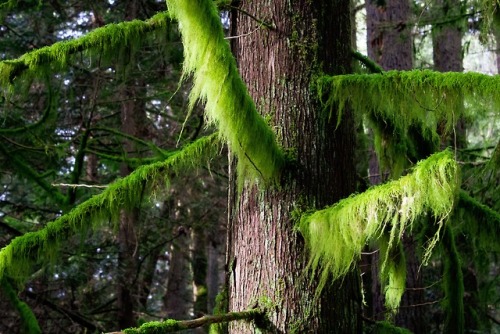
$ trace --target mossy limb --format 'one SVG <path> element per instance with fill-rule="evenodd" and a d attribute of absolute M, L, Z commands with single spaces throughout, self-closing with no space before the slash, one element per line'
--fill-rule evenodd
<path fill-rule="evenodd" d="M 275 134 L 256 110 L 255 104 L 249 95 L 245 85 L 240 77 L 228 43 L 224 38 L 223 30 L 217 8 L 211 0 L 195 0 L 191 1 L 177 0 L 168 0 L 167 4 L 172 17 L 178 19 L 184 47 L 184 67 L 183 78 L 192 75 L 193 79 L 193 86 L 190 96 L 190 103 L 191 109 L 198 100 L 205 102 L 206 117 L 209 124 L 214 124 L 218 127 L 220 135 L 228 144 L 231 150 L 238 158 L 238 169 L 241 179 L 261 180 L 268 184 L 277 180 L 284 163 L 284 154 L 277 144 Z"/>
<path fill-rule="evenodd" d="M 360 257 L 363 248 L 368 242 L 381 241 L 386 237 L 382 272 L 389 280 L 389 286 L 397 286 L 397 289 L 385 290 L 392 308 L 399 299 L 404 290 L 401 279 L 404 263 L 401 256 L 396 257 L 388 256 L 396 250 L 405 231 L 411 231 L 413 224 L 419 216 L 430 214 L 438 228 L 436 234 L 427 244 L 423 261 L 425 265 L 439 237 L 439 231 L 450 214 L 455 204 L 459 189 L 459 169 L 450 151 L 446 150 L 419 162 L 410 174 L 388 183 L 374 187 L 360 194 L 351 196 L 325 209 L 302 215 L 297 227 L 305 238 L 310 254 L 309 266 L 313 276 L 319 271 L 320 277 L 318 292 L 323 288 L 330 278 L 338 279 L 348 273 Z"/>

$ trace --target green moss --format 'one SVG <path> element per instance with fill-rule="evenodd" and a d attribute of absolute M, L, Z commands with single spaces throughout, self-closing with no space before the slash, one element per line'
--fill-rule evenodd
<path fill-rule="evenodd" d="M 386 321 L 379 321 L 381 322 L 376 322 L 376 323 L 369 332 L 369 333 L 374 334 L 411 334 L 412 332 L 406 329 L 401 327 L 397 327 L 390 323 Z"/>
<path fill-rule="evenodd" d="M 31 309 L 27 304 L 20 300 L 16 292 L 4 276 L 0 281 L 0 285 L 5 294 L 10 301 L 14 307 L 19 313 L 22 321 L 22 332 L 28 334 L 35 334 L 42 333 L 37 320 Z"/>
<path fill-rule="evenodd" d="M 398 248 L 404 231 L 411 231 L 413 224 L 419 216 L 429 213 L 434 217 L 438 232 L 427 244 L 423 262 L 425 264 L 439 237 L 439 231 L 454 207 L 459 185 L 458 167 L 449 151 L 443 151 L 419 162 L 410 174 L 399 179 L 370 189 L 360 194 L 351 196 L 326 209 L 302 215 L 298 227 L 305 239 L 310 253 L 309 267 L 313 276 L 320 270 L 320 281 L 318 292 L 323 288 L 330 278 L 337 279 L 348 273 L 358 260 L 363 248 L 367 243 L 377 241 L 385 243 L 384 258 L 382 263 L 383 275 L 389 279 L 388 287 L 396 287 L 396 289 L 386 289 L 386 296 L 393 309 L 403 291 L 402 275 L 404 268 L 404 258 Z M 399 255 L 395 257 L 391 256 L 395 252 Z"/>
<path fill-rule="evenodd" d="M 193 86 L 190 96 L 190 103 L 191 109 L 198 100 L 205 102 L 206 117 L 209 124 L 216 125 L 222 138 L 227 142 L 231 150 L 238 158 L 238 171 L 240 179 L 261 180 L 268 184 L 277 180 L 284 162 L 284 157 L 283 153 L 276 143 L 275 134 L 258 113 L 256 107 L 238 73 L 235 61 L 231 53 L 228 42 L 225 40 L 218 12 L 212 1 L 208 0 L 195 0 L 191 1 L 177 0 L 168 0 L 167 5 L 172 16 L 178 20 L 184 47 L 184 69 L 183 78 L 193 75 Z"/>
<path fill-rule="evenodd" d="M 101 194 L 94 196 L 78 206 L 67 214 L 50 223 L 44 228 L 36 232 L 32 232 L 16 238 L 7 246 L 0 251 L 0 278 L 7 272 L 9 276 L 22 283 L 26 277 L 38 259 L 51 260 L 57 255 L 58 244 L 73 234 L 98 227 L 102 223 L 117 219 L 121 210 L 136 207 L 141 201 L 144 195 L 140 190 L 144 188 L 149 194 L 153 194 L 157 191 L 163 191 L 168 184 L 171 174 L 180 173 L 198 165 L 205 159 L 209 159 L 219 153 L 218 134 L 213 135 L 199 139 L 163 161 L 140 167 L 128 176 L 118 180 L 109 186 Z"/>
<path fill-rule="evenodd" d="M 85 51 L 97 51 L 101 56 L 109 58 L 116 57 L 117 50 L 121 50 L 129 48 L 144 39 L 144 33 L 166 28 L 169 18 L 169 14 L 165 12 L 157 14 L 146 21 L 135 20 L 116 24 L 109 24 L 105 26 L 94 30 L 81 38 L 67 41 L 58 42 L 48 46 L 29 52 L 14 60 L 8 60 L 0 62 L 0 85 L 5 87 L 10 85 L 14 79 L 22 75 L 30 77 L 41 77 L 47 74 L 46 65 L 51 65 L 58 69 L 65 67 L 73 54 Z"/>
<path fill-rule="evenodd" d="M 172 319 L 168 319 L 161 322 L 158 321 L 148 322 L 142 325 L 138 328 L 133 328 L 125 329 L 124 332 L 126 334 L 162 334 L 167 332 L 171 332 L 188 329 L 177 321 Z"/>
<path fill-rule="evenodd" d="M 337 122 L 341 122 L 342 112 L 347 104 L 359 114 L 364 115 L 373 129 L 376 137 L 375 145 L 382 169 L 391 169 L 393 177 L 398 177 L 410 161 L 414 162 L 418 159 L 431 153 L 437 149 L 441 136 L 451 133 L 458 120 L 472 118 L 471 109 L 462 107 L 464 103 L 484 104 L 500 111 L 500 96 L 497 92 L 500 85 L 500 77 L 473 73 L 445 73 L 416 70 L 412 71 L 391 71 L 378 74 L 365 74 L 330 76 L 320 77 L 317 81 L 318 97 L 322 99 L 325 108 L 331 117 L 334 107 L 339 109 Z"/>

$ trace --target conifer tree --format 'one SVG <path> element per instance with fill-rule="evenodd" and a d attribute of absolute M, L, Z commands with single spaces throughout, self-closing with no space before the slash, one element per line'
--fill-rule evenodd
<path fill-rule="evenodd" d="M 80 38 L 60 42 L 0 63 L 0 82 L 7 95 L 18 84 L 30 85 L 32 79 L 66 71 L 74 59 L 99 55 L 109 59 L 121 47 L 134 45 L 154 31 L 167 32 L 174 20 L 178 25 L 184 50 L 183 80 L 192 80 L 188 113 L 200 102 L 204 108 L 206 121 L 218 131 L 194 141 L 173 152 L 153 149 L 161 158 L 139 167 L 72 209 L 64 212 L 41 229 L 17 237 L 0 251 L 0 277 L 18 287 L 30 280 L 37 266 L 60 256 L 61 245 L 71 236 L 91 230 L 97 233 L 110 222 L 118 223 L 122 212 L 144 204 L 143 199 L 164 195 L 174 178 L 206 163 L 221 152 L 221 142 L 228 146 L 231 158 L 228 234 L 227 287 L 220 297 L 216 315 L 188 321 L 149 322 L 137 328 L 125 329 L 125 333 L 160 333 L 191 328 L 209 323 L 230 322 L 228 330 L 233 333 L 334 332 L 361 333 L 363 329 L 403 331 L 386 322 L 365 324 L 360 312 L 362 302 L 357 263 L 366 244 L 377 243 L 380 252 L 381 274 L 387 305 L 396 311 L 403 293 L 406 271 L 401 243 L 404 232 L 420 237 L 423 266 L 427 263 L 438 243 L 448 243 L 452 260 L 446 270 L 455 272 L 458 264 L 449 218 L 462 204 L 490 223 L 485 225 L 490 235 L 497 235 L 500 214 L 461 191 L 460 168 L 451 149 L 437 152 L 409 167 L 402 176 L 358 194 L 355 170 L 355 123 L 367 116 L 388 121 L 393 130 L 380 149 L 405 151 L 397 140 L 416 128 L 425 140 L 436 142 L 444 131 L 452 131 L 457 117 L 468 115 L 466 110 L 455 110 L 453 102 L 462 97 L 498 110 L 500 106 L 499 78 L 472 73 L 439 73 L 428 71 L 394 71 L 375 74 L 352 74 L 350 3 L 346 1 L 274 1 L 272 6 L 261 0 L 219 4 L 232 12 L 230 29 L 233 55 L 224 34 L 217 5 L 209 0 L 167 0 L 168 11 L 145 21 L 131 21 L 97 29 Z"/>

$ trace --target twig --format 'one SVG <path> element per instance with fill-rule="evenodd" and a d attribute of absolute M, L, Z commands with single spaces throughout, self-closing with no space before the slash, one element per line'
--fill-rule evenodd
<path fill-rule="evenodd" d="M 52 183 L 51 186 L 58 187 L 70 187 L 75 188 L 79 187 L 90 188 L 106 188 L 109 186 L 105 185 L 98 185 L 80 184 L 75 184 L 57 183 Z"/>

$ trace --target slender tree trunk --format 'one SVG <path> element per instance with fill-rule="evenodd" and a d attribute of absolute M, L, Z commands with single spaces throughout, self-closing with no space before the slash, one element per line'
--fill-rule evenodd
<path fill-rule="evenodd" d="M 367 18 L 367 32 L 368 56 L 375 61 L 385 70 L 409 70 L 413 68 L 413 38 L 411 34 L 412 25 L 410 20 L 412 14 L 409 0 L 389 0 L 383 1 L 384 5 L 378 5 L 379 1 L 369 0 L 366 2 Z"/>
<path fill-rule="evenodd" d="M 384 5 L 380 6 L 374 1 L 367 1 L 367 43 L 369 57 L 377 61 L 384 70 L 411 70 L 413 66 L 413 37 L 411 33 L 412 26 L 411 22 L 412 14 L 409 0 L 387 0 Z M 424 314 L 422 308 L 415 306 L 422 304 L 424 300 L 422 285 L 422 278 L 419 274 L 419 268 L 420 264 L 416 255 L 415 242 L 413 238 L 405 236 L 403 240 L 407 263 L 407 278 L 406 283 L 407 289 L 402 298 L 401 307 L 396 317 L 396 323 L 417 333 L 423 332 L 425 327 Z M 375 319 L 380 320 L 385 316 L 381 286 L 378 279 L 379 273 L 379 253 L 374 253 L 371 257 L 371 270 L 367 281 L 371 283 L 371 316 Z M 380 168 L 373 146 L 370 150 L 370 160 L 369 165 L 371 184 L 377 184 L 384 181 L 384 172 Z"/>
<path fill-rule="evenodd" d="M 242 76 L 259 109 L 271 117 L 283 147 L 296 153 L 298 168 L 283 177 L 281 188 L 262 192 L 253 187 L 246 187 L 239 197 L 239 205 L 230 222 L 230 246 L 229 311 L 245 310 L 256 305 L 268 308 L 268 318 L 253 325 L 242 322 L 230 324 L 230 333 L 255 333 L 255 325 L 273 333 L 361 333 L 359 282 L 358 275 L 355 271 L 341 282 L 336 282 L 324 289 L 319 298 L 314 300 L 316 282 L 305 269 L 307 261 L 303 240 L 295 230 L 291 212 L 295 209 L 315 206 L 320 208 L 352 193 L 355 189 L 354 142 L 354 121 L 350 112 L 346 111 L 338 128 L 322 110 L 316 93 L 311 88 L 315 76 L 322 72 L 332 74 L 350 73 L 351 69 L 350 1 L 294 1 L 277 0 L 271 1 L 242 1 L 239 13 L 232 19 L 233 35 L 251 34 L 234 40 L 234 50 Z M 243 11 L 271 21 L 275 29 L 255 29 L 260 25 Z"/>
<path fill-rule="evenodd" d="M 177 229 L 177 237 L 172 244 L 170 255 L 170 264 L 167 285 L 167 290 L 164 299 L 165 310 L 168 318 L 179 320 L 190 319 L 193 308 L 194 301 L 192 284 L 193 282 L 193 277 L 191 265 L 191 250 L 190 252 L 191 239 L 188 230 L 182 226 Z"/>

